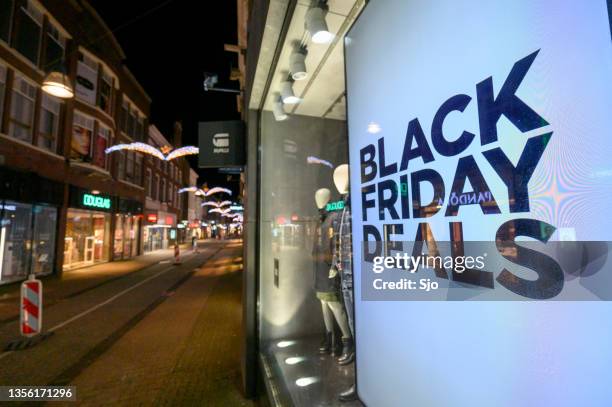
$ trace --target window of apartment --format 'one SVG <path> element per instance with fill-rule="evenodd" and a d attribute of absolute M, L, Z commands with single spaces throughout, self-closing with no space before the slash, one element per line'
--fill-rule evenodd
<path fill-rule="evenodd" d="M 136 128 L 135 132 L 136 132 L 135 136 L 135 140 L 138 141 L 143 141 L 144 139 L 144 121 L 142 117 L 139 117 L 136 124 Z"/>
<path fill-rule="evenodd" d="M 28 82 L 22 77 L 15 75 L 13 85 L 9 132 L 11 136 L 23 141 L 32 142 L 32 133 L 35 101 L 36 91 L 36 87 Z"/>
<path fill-rule="evenodd" d="M 113 78 L 107 73 L 103 69 L 100 83 L 100 87 L 98 95 L 98 106 L 104 111 L 110 115 L 111 113 L 112 100 Z"/>
<path fill-rule="evenodd" d="M 134 110 L 130 109 L 130 112 L 128 118 L 127 129 L 127 133 L 131 138 L 135 138 L 135 125 L 137 120 L 136 117 L 137 113 Z"/>
<path fill-rule="evenodd" d="M 38 134 L 38 146 L 46 149 L 55 153 L 56 149 L 59 127 L 59 118 L 61 106 L 60 100 L 43 92 L 42 95 Z"/>
<path fill-rule="evenodd" d="M 134 170 L 134 183 L 141 186 L 142 180 L 143 157 L 141 153 L 135 153 Z"/>
<path fill-rule="evenodd" d="M 127 152 L 126 171 L 126 175 L 125 180 L 129 182 L 134 182 L 134 151 L 129 151 L 131 152 Z"/>
<path fill-rule="evenodd" d="M 95 105 L 96 101 L 96 96 L 98 77 L 98 63 L 92 58 L 82 52 L 78 52 L 78 57 L 76 83 L 75 89 L 76 97 L 80 100 L 85 102 L 91 105 Z"/>
<path fill-rule="evenodd" d="M 148 169 L 146 170 L 145 181 L 146 195 L 151 198 L 152 198 L 152 174 L 150 169 Z"/>
<path fill-rule="evenodd" d="M 42 25 L 43 17 L 42 13 L 33 6 L 32 2 L 28 1 L 25 7 L 20 7 L 18 11 L 19 22 L 17 26 L 14 48 L 34 64 L 38 66 L 41 41 Z"/>
<path fill-rule="evenodd" d="M 50 71 L 61 69 L 64 62 L 64 57 L 66 40 L 56 27 L 49 23 L 47 27 L 47 39 L 45 49 L 44 65 L 43 66 L 45 72 L 52 72 Z"/>
<path fill-rule="evenodd" d="M 152 192 L 151 196 L 153 200 L 157 200 L 158 198 L 158 190 L 160 179 L 158 174 L 156 174 L 155 177 L 152 187 Z"/>
<path fill-rule="evenodd" d="M 129 106 L 127 101 L 123 100 L 121 108 L 120 121 L 120 128 L 123 133 L 127 133 L 127 124 L 129 113 Z"/>
<path fill-rule="evenodd" d="M 111 135 L 111 129 L 101 124 L 99 124 L 94 145 L 93 163 L 101 168 L 106 169 L 107 167 L 107 156 L 104 150 L 110 145 Z"/>
<path fill-rule="evenodd" d="M 85 161 L 90 161 L 92 154 L 92 142 L 94 126 L 94 119 L 79 113 L 75 110 L 73 118 L 73 126 L 71 144 L 71 150 L 70 157 L 74 159 Z"/>
<path fill-rule="evenodd" d="M 0 39 L 8 43 L 9 42 L 11 25 L 13 10 L 13 0 L 2 0 L 0 3 Z"/>
<path fill-rule="evenodd" d="M 126 153 L 123 149 L 119 151 L 118 160 L 119 160 L 117 166 L 117 177 L 120 181 L 121 180 L 125 179 L 125 169 Z"/>
<path fill-rule="evenodd" d="M 165 197 L 166 189 L 166 184 L 165 179 L 162 179 L 159 193 L 160 196 L 159 199 L 162 203 L 166 201 L 166 195 Z"/>
<path fill-rule="evenodd" d="M 172 184 L 169 182 L 168 181 L 167 187 L 166 200 L 170 203 L 171 203 L 173 198 L 172 189 Z"/>
<path fill-rule="evenodd" d="M 3 115 L 4 107 L 4 103 L 6 88 L 6 77 L 7 71 L 5 66 L 0 65 L 0 120 L 2 119 Z"/>

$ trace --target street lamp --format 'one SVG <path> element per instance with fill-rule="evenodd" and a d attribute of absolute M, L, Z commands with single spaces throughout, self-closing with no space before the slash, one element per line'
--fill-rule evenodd
<path fill-rule="evenodd" d="M 42 84 L 42 90 L 47 93 L 53 96 L 63 99 L 69 99 L 74 97 L 74 91 L 69 79 L 68 75 L 62 70 L 54 70 L 47 75 L 44 80 Z"/>

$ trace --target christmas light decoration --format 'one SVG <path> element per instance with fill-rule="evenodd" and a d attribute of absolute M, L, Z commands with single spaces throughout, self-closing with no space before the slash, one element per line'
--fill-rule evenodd
<path fill-rule="evenodd" d="M 206 196 L 207 197 L 217 193 L 226 193 L 231 196 L 232 195 L 232 191 L 230 189 L 219 187 L 214 187 L 205 191 L 204 192 L 204 196 Z"/>
<path fill-rule="evenodd" d="M 232 202 L 228 200 L 224 201 L 219 204 L 219 207 L 227 206 L 228 205 L 232 205 Z"/>
<path fill-rule="evenodd" d="M 186 155 L 197 154 L 199 153 L 199 148 L 192 146 L 186 146 L 172 151 L 172 147 L 168 146 L 163 146 L 160 150 L 154 147 L 144 143 L 138 142 L 126 144 L 120 144 L 110 147 L 105 150 L 106 155 L 115 151 L 124 150 L 140 152 L 151 155 L 163 161 L 169 161 Z"/>
<path fill-rule="evenodd" d="M 202 207 L 206 206 L 210 206 L 215 208 L 219 208 L 220 207 L 219 203 L 218 203 L 214 201 L 206 201 L 201 204 Z"/>
<path fill-rule="evenodd" d="M 307 163 L 310 164 L 318 164 L 327 166 L 333 169 L 334 167 L 332 163 L 328 161 L 312 156 L 308 156 L 307 159 Z"/>

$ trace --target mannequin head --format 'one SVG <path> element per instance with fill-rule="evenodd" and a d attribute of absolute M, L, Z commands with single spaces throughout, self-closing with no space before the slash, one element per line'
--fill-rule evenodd
<path fill-rule="evenodd" d="M 329 202 L 331 193 L 329 189 L 325 188 L 321 188 L 316 191 L 315 196 L 315 201 L 318 209 L 323 209 L 326 205 Z"/>
<path fill-rule="evenodd" d="M 337 167 L 334 171 L 333 176 L 334 183 L 339 193 L 343 195 L 349 193 L 349 169 L 348 164 L 342 164 Z"/>

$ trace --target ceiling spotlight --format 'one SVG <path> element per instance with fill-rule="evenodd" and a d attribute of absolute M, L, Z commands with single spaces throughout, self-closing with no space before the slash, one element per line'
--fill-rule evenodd
<path fill-rule="evenodd" d="M 319 44 L 325 44 L 331 42 L 334 36 L 328 29 L 325 17 L 327 13 L 327 6 L 323 5 L 319 5 L 311 8 L 307 11 L 306 18 L 306 29 L 309 33 L 313 42 Z"/>
<path fill-rule="evenodd" d="M 305 63 L 305 60 L 307 52 L 305 48 L 302 47 L 291 54 L 290 59 L 290 68 L 292 79 L 296 80 L 304 80 L 308 76 Z"/>
<path fill-rule="evenodd" d="M 274 102 L 273 107 L 273 114 L 276 121 L 283 121 L 287 119 L 288 117 L 287 113 L 284 111 L 282 99 L 281 100 L 280 94 Z"/>
<path fill-rule="evenodd" d="M 300 102 L 300 98 L 296 96 L 293 91 L 293 82 L 292 78 L 282 82 L 281 85 L 281 92 L 282 102 L 285 104 L 295 104 Z"/>

